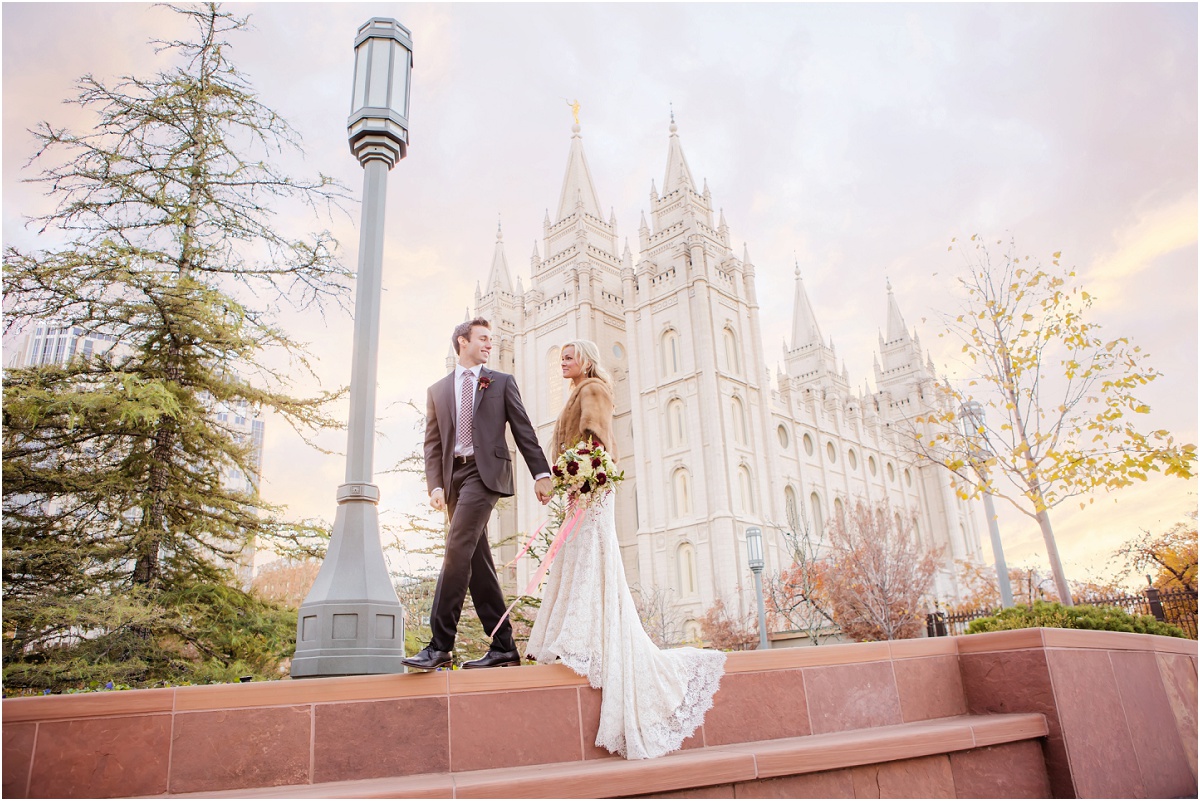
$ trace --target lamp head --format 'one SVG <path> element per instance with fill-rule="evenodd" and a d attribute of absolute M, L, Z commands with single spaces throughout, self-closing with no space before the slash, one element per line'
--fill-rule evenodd
<path fill-rule="evenodd" d="M 748 527 L 746 530 L 746 538 L 748 561 L 748 565 L 753 572 L 762 572 L 764 565 L 762 531 L 760 527 Z"/>
<path fill-rule="evenodd" d="M 351 151 L 364 163 L 373 157 L 388 161 L 389 168 L 406 155 L 408 143 L 408 121 L 412 60 L 412 41 L 410 31 L 393 18 L 374 17 L 360 27 L 355 42 L 355 63 L 351 110 L 347 125 Z"/>

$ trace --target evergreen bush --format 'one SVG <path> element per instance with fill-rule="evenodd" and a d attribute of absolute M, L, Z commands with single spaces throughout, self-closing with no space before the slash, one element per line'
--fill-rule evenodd
<path fill-rule="evenodd" d="M 1117 631 L 1187 638 L 1186 633 L 1177 626 L 1159 621 L 1151 615 L 1132 615 L 1118 607 L 1100 607 L 1084 604 L 1068 607 L 1056 602 L 1052 603 L 1038 600 L 1031 606 L 1019 605 L 1004 609 L 992 616 L 974 620 L 968 627 L 967 634 L 1041 627 Z"/>

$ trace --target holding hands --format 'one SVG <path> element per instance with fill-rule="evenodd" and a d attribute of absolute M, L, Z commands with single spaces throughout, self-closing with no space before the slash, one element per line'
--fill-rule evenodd
<path fill-rule="evenodd" d="M 542 505 L 546 505 L 551 499 L 553 495 L 553 484 L 550 476 L 539 478 L 535 483 L 535 490 L 538 500 Z M 444 511 L 447 506 L 443 490 L 439 488 L 433 491 L 430 495 L 430 503 L 433 508 L 438 511 Z"/>

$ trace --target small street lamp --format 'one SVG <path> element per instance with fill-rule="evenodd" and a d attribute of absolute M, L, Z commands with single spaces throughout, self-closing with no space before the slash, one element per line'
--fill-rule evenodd
<path fill-rule="evenodd" d="M 375 17 L 360 27 L 355 42 L 355 67 L 351 112 L 347 125 L 350 148 L 364 170 L 363 204 L 354 317 L 354 330 L 345 482 L 338 487 L 336 517 L 328 550 L 315 582 L 299 611 L 297 645 L 291 668 L 293 678 L 403 672 L 404 648 L 403 613 L 384 560 L 378 522 L 379 488 L 372 482 L 382 265 L 387 173 L 407 153 L 410 80 L 412 61 L 411 33 L 394 19 Z"/>
<path fill-rule="evenodd" d="M 760 640 L 759 649 L 765 651 L 768 647 L 765 607 L 761 575 L 765 565 L 763 554 L 762 528 L 749 526 L 746 530 L 746 539 L 748 559 L 748 565 L 755 576 Z"/>
<path fill-rule="evenodd" d="M 980 402 L 971 400 L 962 404 L 958 415 L 970 450 L 969 459 L 983 486 L 983 502 L 988 523 L 1002 607 L 1007 608 L 1014 605 L 1007 566 L 1004 557 L 992 495 L 987 483 L 986 460 L 991 454 L 987 448 L 981 435 L 984 425 L 984 410 Z"/>

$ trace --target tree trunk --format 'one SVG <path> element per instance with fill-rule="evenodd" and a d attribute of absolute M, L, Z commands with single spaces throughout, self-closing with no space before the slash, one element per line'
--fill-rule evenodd
<path fill-rule="evenodd" d="M 133 578 L 134 583 L 145 586 L 155 586 L 160 576 L 159 553 L 166 532 L 165 517 L 166 504 L 164 495 L 169 483 L 168 465 L 172 462 L 172 452 L 176 439 L 173 420 L 163 422 L 156 433 L 149 479 L 149 493 L 152 500 L 149 507 L 144 514 L 136 545 L 137 558 Z"/>
<path fill-rule="evenodd" d="M 1062 566 L 1047 509 L 1042 509 L 1036 516 L 1041 529 L 1056 587 L 1062 603 L 1066 606 L 1073 606 L 1073 602 Z"/>

